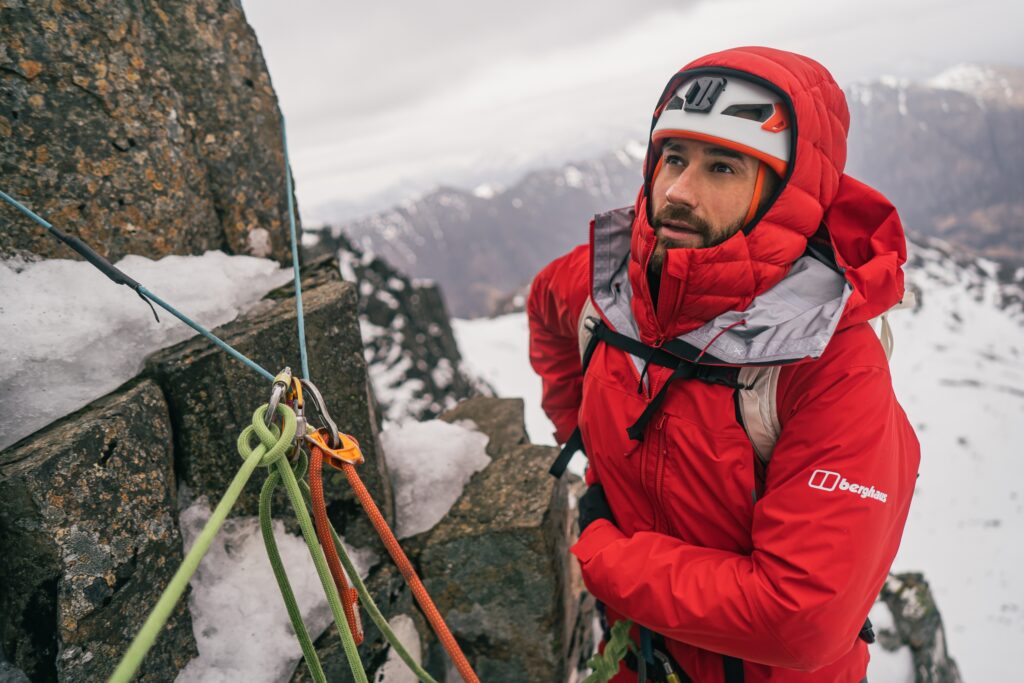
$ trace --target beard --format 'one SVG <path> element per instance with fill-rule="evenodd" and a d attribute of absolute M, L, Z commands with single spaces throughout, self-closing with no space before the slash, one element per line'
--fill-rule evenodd
<path fill-rule="evenodd" d="M 666 204 L 656 213 L 651 222 L 656 235 L 656 244 L 649 263 L 650 270 L 655 274 L 660 275 L 668 249 L 677 248 L 691 248 L 700 249 L 712 247 L 723 242 L 730 237 L 744 225 L 742 219 L 722 230 L 716 230 L 705 220 L 697 216 L 690 210 L 684 207 Z M 665 221 L 685 222 L 697 232 L 701 243 L 697 245 L 686 245 L 677 240 L 666 237 L 661 234 L 661 229 Z"/>

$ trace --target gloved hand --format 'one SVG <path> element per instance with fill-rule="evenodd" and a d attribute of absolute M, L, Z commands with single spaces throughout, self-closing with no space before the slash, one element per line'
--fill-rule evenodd
<path fill-rule="evenodd" d="M 578 502 L 578 522 L 580 535 L 582 535 L 585 528 L 598 519 L 606 519 L 615 524 L 614 518 L 605 496 L 603 488 L 600 484 L 594 484 L 588 488 Z"/>

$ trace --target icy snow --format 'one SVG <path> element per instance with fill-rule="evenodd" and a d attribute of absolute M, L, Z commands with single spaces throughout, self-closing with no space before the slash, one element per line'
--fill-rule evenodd
<path fill-rule="evenodd" d="M 0 336 L 5 350 L 0 356 L 0 401 L 5 407 L 5 418 L 0 424 L 0 449 L 111 391 L 138 374 L 147 355 L 195 335 L 191 329 L 158 307 L 161 322 L 157 324 L 148 306 L 128 287 L 115 285 L 86 262 L 56 259 L 36 262 L 0 261 Z M 156 261 L 139 256 L 128 256 L 114 264 L 162 299 L 208 328 L 223 325 L 261 299 L 267 292 L 291 279 L 291 269 L 282 269 L 273 261 L 246 256 L 229 256 L 216 250 L 197 257 L 168 256 Z"/>
<path fill-rule="evenodd" d="M 419 637 L 415 624 L 411 617 L 405 614 L 399 614 L 388 620 L 388 623 L 395 635 L 404 646 L 415 662 L 422 664 L 422 656 Z M 378 671 L 374 679 L 375 683 L 418 683 L 419 679 L 409 668 L 392 647 L 384 664 Z"/>
<path fill-rule="evenodd" d="M 224 524 L 192 579 L 189 606 L 199 653 L 178 675 L 176 683 L 275 683 L 286 680 L 302 655 L 266 554 L 257 517 L 229 518 Z M 316 639 L 332 621 L 330 609 L 305 542 L 301 537 L 286 532 L 282 521 L 276 519 L 273 524 L 275 538 L 303 619 L 311 638 Z M 180 524 L 186 550 L 191 547 L 212 512 L 206 498 L 201 496 L 182 511 Z M 354 549 L 345 545 L 362 578 L 377 559 L 372 551 Z M 418 643 L 418 639 L 403 639 L 403 643 Z"/>
<path fill-rule="evenodd" d="M 912 653 L 909 646 L 903 646 L 894 651 L 887 650 L 878 642 L 870 647 L 870 658 L 867 673 L 868 681 L 880 683 L 915 683 L 915 676 Z M 869 616 L 877 635 L 885 631 L 895 633 L 895 622 L 891 612 L 884 602 L 879 601 L 874 604 Z"/>
<path fill-rule="evenodd" d="M 406 538 L 430 529 L 440 521 L 459 497 L 473 474 L 489 465 L 490 459 L 485 450 L 489 438 L 474 429 L 474 425 L 467 420 L 452 424 L 437 420 L 421 422 L 412 422 L 392 426 L 381 433 L 381 442 L 393 484 L 397 518 L 396 531 L 397 538 Z"/>

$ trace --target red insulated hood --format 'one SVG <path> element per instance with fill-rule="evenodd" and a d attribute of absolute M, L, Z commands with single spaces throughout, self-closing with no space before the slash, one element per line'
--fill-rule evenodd
<path fill-rule="evenodd" d="M 652 126 L 678 87 L 693 75 L 741 75 L 777 92 L 790 111 L 794 138 L 788 174 L 781 181 L 776 198 L 743 229 L 719 245 L 705 249 L 669 248 L 662 271 L 657 312 L 652 303 L 644 267 L 655 246 L 655 234 L 648 221 L 647 205 L 650 180 L 657 160 L 649 143 L 644 169 L 645 182 L 636 202 L 631 245 L 630 277 L 634 293 L 632 307 L 643 341 L 654 344 L 693 330 L 729 310 L 745 310 L 756 297 L 778 283 L 806 250 L 809 238 L 825 236 L 824 226 L 837 260 L 854 291 L 847 304 L 841 321 L 843 327 L 875 317 L 899 302 L 904 292 L 902 266 L 906 259 L 905 235 L 894 206 L 877 191 L 844 174 L 849 115 L 844 94 L 824 67 L 808 57 L 764 47 L 742 47 L 708 55 L 688 64 L 670 80 L 656 107 Z"/>

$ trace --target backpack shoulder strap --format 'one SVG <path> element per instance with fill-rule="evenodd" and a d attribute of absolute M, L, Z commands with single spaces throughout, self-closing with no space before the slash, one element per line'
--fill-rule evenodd
<path fill-rule="evenodd" d="M 577 332 L 579 349 L 581 361 L 589 361 L 589 357 L 587 353 L 587 349 L 591 341 L 594 336 L 592 327 L 588 326 L 587 322 L 589 318 L 599 318 L 599 314 L 592 298 L 588 296 L 577 322 Z M 585 374 L 586 366 L 588 363 L 584 362 L 582 369 Z"/>
<path fill-rule="evenodd" d="M 781 430 L 777 407 L 777 394 L 778 380 L 781 366 L 746 366 L 740 370 L 738 378 L 742 388 L 736 390 L 736 400 L 742 423 L 757 456 L 763 465 L 767 466 Z"/>
<path fill-rule="evenodd" d="M 777 401 L 778 378 L 782 366 L 748 366 L 741 369 L 739 375 L 739 383 L 744 386 L 736 391 L 736 398 L 738 410 L 741 421 L 759 459 L 764 466 L 768 465 L 775 445 L 781 432 L 781 424 L 778 416 Z M 916 300 L 912 291 L 908 290 L 901 302 L 879 317 L 880 323 L 878 334 L 887 359 L 891 359 L 894 346 L 894 340 L 887 314 L 893 310 L 913 307 Z"/>

